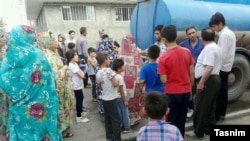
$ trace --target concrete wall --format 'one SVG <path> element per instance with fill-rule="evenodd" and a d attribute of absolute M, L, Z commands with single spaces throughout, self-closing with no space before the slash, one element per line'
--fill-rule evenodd
<path fill-rule="evenodd" d="M 37 19 L 35 24 L 36 32 L 40 32 L 47 31 L 47 25 L 46 16 L 44 8 L 42 8 Z"/>
<path fill-rule="evenodd" d="M 47 28 L 47 29 L 43 28 L 48 31 L 52 31 L 55 37 L 60 33 L 64 34 L 67 39 L 68 37 L 68 31 L 72 29 L 76 31 L 77 38 L 80 34 L 79 29 L 83 26 L 87 27 L 87 33 L 88 31 L 87 38 L 88 45 L 90 48 L 90 46 L 94 47 L 96 46 L 96 42 L 99 38 L 99 36 L 98 32 L 100 29 L 104 29 L 106 34 L 107 34 L 112 38 L 120 43 L 122 38 L 126 35 L 130 33 L 130 22 L 128 21 L 115 21 L 115 11 L 114 7 L 118 7 L 122 5 L 120 5 L 108 4 L 93 4 L 95 11 L 95 20 L 93 21 L 64 21 L 62 15 L 61 5 L 44 5 L 43 9 L 45 13 Z M 44 29 L 42 29 L 36 30 L 40 32 Z M 130 5 L 123 5 L 124 6 L 132 6 Z M 133 8 L 136 5 L 132 5 Z"/>

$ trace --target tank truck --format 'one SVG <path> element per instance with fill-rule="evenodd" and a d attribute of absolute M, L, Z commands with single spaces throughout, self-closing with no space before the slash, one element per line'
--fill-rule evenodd
<path fill-rule="evenodd" d="M 135 38 L 135 42 L 137 46 L 141 49 L 146 49 L 149 45 L 154 43 L 154 27 L 159 24 L 167 25 L 172 24 L 176 26 L 178 32 L 177 43 L 181 42 L 182 40 L 186 39 L 185 28 L 191 25 L 195 26 L 199 31 L 204 28 L 209 26 L 209 21 L 212 15 L 217 12 L 221 12 L 224 16 L 226 20 L 226 24 L 236 35 L 237 41 L 236 48 L 235 53 L 236 51 L 233 67 L 229 76 L 228 82 L 229 90 L 228 101 L 231 102 L 236 101 L 244 92 L 248 88 L 250 79 L 250 1 L 248 0 L 189 0 L 137 0 L 137 4 L 132 14 L 131 19 L 131 32 Z"/>

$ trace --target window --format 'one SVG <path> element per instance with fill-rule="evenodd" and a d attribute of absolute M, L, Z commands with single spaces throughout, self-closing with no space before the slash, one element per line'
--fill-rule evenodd
<path fill-rule="evenodd" d="M 95 15 L 94 6 L 63 6 L 62 9 L 63 20 L 68 21 L 86 20 L 87 20 L 91 21 L 95 19 Z"/>
<path fill-rule="evenodd" d="M 133 11 L 133 8 L 131 7 L 117 7 L 115 8 L 116 16 L 116 21 L 130 21 L 131 16 Z"/>

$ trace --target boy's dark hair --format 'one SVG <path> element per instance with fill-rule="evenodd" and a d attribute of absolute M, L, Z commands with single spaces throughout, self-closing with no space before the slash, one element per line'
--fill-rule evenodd
<path fill-rule="evenodd" d="M 114 46 L 119 47 L 120 47 L 120 44 L 116 41 L 114 41 Z"/>
<path fill-rule="evenodd" d="M 88 50 L 88 54 L 93 53 L 91 52 L 96 52 L 96 49 L 92 47 L 89 47 Z"/>
<path fill-rule="evenodd" d="M 118 69 L 122 67 L 124 65 L 124 61 L 121 59 L 117 59 L 113 61 L 113 63 L 112 67 L 114 71 L 118 71 Z"/>
<path fill-rule="evenodd" d="M 170 42 L 175 42 L 177 37 L 177 33 L 176 28 L 174 25 L 166 25 L 168 26 L 164 26 L 161 32 L 161 37 L 166 38 L 167 41 Z"/>
<path fill-rule="evenodd" d="M 204 41 L 214 41 L 215 39 L 215 31 L 211 28 L 210 27 L 202 29 L 201 36 Z"/>
<path fill-rule="evenodd" d="M 75 43 L 71 42 L 68 43 L 68 48 L 71 49 L 75 48 L 76 47 Z"/>
<path fill-rule="evenodd" d="M 74 57 L 76 53 L 76 51 L 74 50 L 68 50 L 65 55 L 67 60 L 68 65 L 70 61 L 72 58 L 74 58 Z"/>
<path fill-rule="evenodd" d="M 84 34 L 82 33 L 86 32 L 87 28 L 85 27 L 81 27 L 80 30 L 80 34 Z"/>
<path fill-rule="evenodd" d="M 108 38 L 110 37 L 106 34 L 105 33 L 102 37 L 102 39 Z"/>
<path fill-rule="evenodd" d="M 69 30 L 68 34 L 70 35 L 71 33 L 75 33 L 75 31 L 73 30 Z"/>
<path fill-rule="evenodd" d="M 102 52 L 98 52 L 96 58 L 99 65 L 102 65 L 105 59 L 108 59 L 109 56 L 107 52 L 103 51 Z"/>
<path fill-rule="evenodd" d="M 149 58 L 153 59 L 157 59 L 158 58 L 160 54 L 160 50 L 159 46 L 155 45 L 151 45 L 148 50 L 148 54 Z"/>
<path fill-rule="evenodd" d="M 162 24 L 158 25 L 154 28 L 154 31 L 160 31 L 161 33 L 162 28 L 163 30 L 164 25 L 160 25 Z"/>
<path fill-rule="evenodd" d="M 146 114 L 152 119 L 162 119 L 166 113 L 168 106 L 168 99 L 167 95 L 161 93 L 156 91 L 152 91 L 148 93 L 145 98 L 145 103 L 144 103 Z"/>
<path fill-rule="evenodd" d="M 211 28 L 213 24 L 214 25 L 219 25 L 220 21 L 222 24 L 222 25 L 226 25 L 226 22 L 224 17 L 222 13 L 218 12 L 217 12 L 213 15 L 212 16 L 210 20 L 209 25 Z"/>
<path fill-rule="evenodd" d="M 187 34 L 188 30 L 193 29 L 197 31 L 198 30 L 194 27 L 196 26 L 188 26 L 185 31 L 186 31 L 186 35 Z"/>

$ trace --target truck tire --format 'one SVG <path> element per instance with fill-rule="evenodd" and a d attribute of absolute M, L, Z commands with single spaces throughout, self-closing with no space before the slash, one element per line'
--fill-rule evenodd
<path fill-rule="evenodd" d="M 233 102 L 237 100 L 244 92 L 247 88 L 250 80 L 250 67 L 248 59 L 243 55 L 241 54 L 236 54 L 234 61 L 234 63 L 231 71 L 228 77 L 228 102 Z"/>

